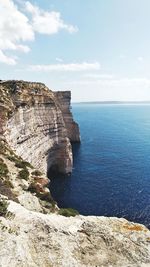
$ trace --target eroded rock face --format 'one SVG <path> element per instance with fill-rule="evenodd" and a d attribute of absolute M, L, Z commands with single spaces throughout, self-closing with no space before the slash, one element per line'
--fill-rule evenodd
<path fill-rule="evenodd" d="M 0 267 L 93 267 L 150 267 L 150 232 L 145 226 L 129 222 L 124 219 L 101 217 L 87 216 L 89 217 L 79 216 L 68 218 L 58 215 L 58 208 L 52 198 L 47 186 L 49 181 L 43 174 L 36 170 L 27 162 L 22 161 L 22 159 L 29 161 L 38 169 L 45 171 L 54 167 L 61 172 L 67 172 L 71 171 L 72 165 L 72 153 L 70 141 L 73 142 L 80 141 L 78 125 L 73 120 L 70 110 L 70 92 L 52 92 L 44 85 L 40 83 L 30 83 L 19 81 L 10 81 L 6 82 L 0 82 L 0 158 L 1 166 L 5 167 L 5 171 L 0 178 L 0 193 L 9 199 L 8 213 L 4 217 L 0 215 Z M 19 173 L 24 170 L 28 171 L 28 175 L 27 180 Z M 22 158 L 18 157 L 19 154 Z"/>
<path fill-rule="evenodd" d="M 71 92 L 69 91 L 63 91 L 58 92 L 54 92 L 54 93 L 56 97 L 59 102 L 59 105 L 62 112 L 63 116 L 67 131 L 67 134 L 71 142 L 80 142 L 80 134 L 78 125 L 74 120 L 71 111 L 70 103 L 71 99 Z"/>
<path fill-rule="evenodd" d="M 15 151 L 17 155 L 21 156 L 25 160 L 29 161 L 36 169 L 39 169 L 46 173 L 52 168 L 58 172 L 63 173 L 70 173 L 72 170 L 73 161 L 72 156 L 72 149 L 70 141 L 80 141 L 78 126 L 73 120 L 70 110 L 70 92 L 61 92 L 61 97 L 59 97 L 59 93 L 54 93 L 50 90 L 44 84 L 19 81 L 0 82 L 0 90 L 4 96 L 4 103 L 8 102 L 9 103 L 6 108 L 6 118 L 0 121 L 1 127 L 1 132 L 3 130 L 6 140 Z"/>
<path fill-rule="evenodd" d="M 10 219 L 1 217 L 0 228 L 0 234 L 1 238 L 0 247 L 0 266 L 3 267 L 42 267 L 103 267 L 150 267 L 150 233 L 148 229 L 142 225 L 131 223 L 124 219 L 101 217 L 90 217 L 79 216 L 67 218 L 56 214 L 47 215 L 29 211 L 18 204 L 11 201 L 8 209 L 13 214 Z"/>

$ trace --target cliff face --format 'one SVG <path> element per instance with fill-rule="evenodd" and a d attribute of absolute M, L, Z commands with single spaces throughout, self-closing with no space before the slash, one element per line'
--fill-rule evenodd
<path fill-rule="evenodd" d="M 91 267 L 101 266 L 106 267 L 150 267 L 150 232 L 145 226 L 129 222 L 124 219 L 102 217 L 84 216 L 79 216 L 67 218 L 63 216 L 58 215 L 59 210 L 52 198 L 49 190 L 47 187 L 49 180 L 39 171 L 33 168 L 35 167 L 46 172 L 50 169 L 56 169 L 61 172 L 70 172 L 72 168 L 72 151 L 70 142 L 80 141 L 79 130 L 78 126 L 74 121 L 70 109 L 70 92 L 51 92 L 44 84 L 38 83 L 30 83 L 19 81 L 10 81 L 6 82 L 0 82 L 0 267 L 7 267 L 11 266 L 16 267 Z M 33 167 L 28 161 L 34 165 Z M 8 200 L 4 200 L 5 196 Z M 6 203 L 9 204 L 6 208 Z"/>
<path fill-rule="evenodd" d="M 0 82 L 0 92 L 3 96 L 1 100 L 5 103 L 2 107 L 6 114 L 3 115 L 0 122 L 1 126 L 1 132 L 3 132 L 8 143 L 16 152 L 20 156 L 25 160 L 29 161 L 34 167 L 41 170 L 46 173 L 51 170 L 54 170 L 61 173 L 71 173 L 73 164 L 72 155 L 72 151 L 71 142 L 80 141 L 80 138 L 78 126 L 73 120 L 70 110 L 70 92 L 60 92 L 55 93 L 48 89 L 44 84 L 19 81 Z"/>
<path fill-rule="evenodd" d="M 69 138 L 71 142 L 80 142 L 80 136 L 78 124 L 74 121 L 71 111 L 70 103 L 71 101 L 71 92 L 69 91 L 63 91 L 65 92 L 59 91 L 61 92 L 54 92 L 55 95 L 59 103 L 60 108 L 62 112 L 65 124 L 67 131 L 67 135 Z"/>

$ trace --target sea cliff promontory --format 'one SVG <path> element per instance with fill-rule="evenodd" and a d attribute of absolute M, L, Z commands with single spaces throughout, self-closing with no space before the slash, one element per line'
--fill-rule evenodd
<path fill-rule="evenodd" d="M 103 217 L 85 216 L 78 215 L 74 217 L 67 218 L 61 215 L 60 211 L 52 197 L 48 187 L 49 181 L 46 174 L 56 172 L 68 174 L 72 171 L 73 162 L 71 142 L 80 142 L 79 128 L 73 117 L 70 108 L 71 93 L 67 91 L 63 92 L 54 92 L 41 83 L 36 83 L 20 81 L 1 81 L 0 84 L 0 267 L 88 267 L 143 267 L 150 267 L 150 232 L 145 226 L 130 222 L 124 219 Z"/>
<path fill-rule="evenodd" d="M 45 173 L 50 172 L 52 169 L 62 173 L 71 173 L 73 164 L 71 142 L 80 142 L 80 137 L 78 125 L 74 121 L 70 109 L 70 98 L 71 100 L 70 92 L 60 92 L 54 93 L 42 83 L 35 83 L 20 81 L 1 81 L 0 85 L 1 103 L 1 109 L 3 114 L 3 121 L 1 117 L 1 129 L 7 141 L 16 152 L 20 156 L 25 160 L 29 161 L 33 166 L 41 170 Z"/>

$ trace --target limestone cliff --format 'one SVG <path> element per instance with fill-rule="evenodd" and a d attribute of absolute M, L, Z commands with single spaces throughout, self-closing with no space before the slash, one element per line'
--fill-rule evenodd
<path fill-rule="evenodd" d="M 66 218 L 58 214 L 62 214 L 53 200 L 47 186 L 49 181 L 42 172 L 36 169 L 42 170 L 46 173 L 50 169 L 56 169 L 60 172 L 70 172 L 72 168 L 72 155 L 71 142 L 80 141 L 79 129 L 77 124 L 74 121 L 70 109 L 70 92 L 53 92 L 47 88 L 44 84 L 38 83 L 31 83 L 20 81 L 9 81 L 5 82 L 0 82 L 0 267 L 94 267 L 150 267 L 150 232 L 145 226 L 129 222 L 124 219 L 101 217 L 88 216 L 88 217 L 78 215 L 75 217 Z M 3 199 L 7 197 L 7 201 Z"/>
<path fill-rule="evenodd" d="M 54 93 L 42 83 L 35 83 L 20 81 L 2 81 L 0 84 L 0 91 L 1 99 L 0 103 L 1 115 L 0 121 L 1 131 L 4 135 L 9 145 L 15 150 L 17 155 L 21 156 L 25 160 L 29 161 L 34 167 L 43 171 L 46 173 L 50 170 L 54 170 L 61 173 L 71 173 L 73 163 L 71 142 L 79 142 L 80 138 L 78 125 L 74 121 L 70 109 L 70 92 L 61 92 Z"/>
<path fill-rule="evenodd" d="M 70 104 L 71 98 L 71 92 L 69 91 L 60 91 L 58 92 L 54 92 L 54 93 L 56 97 L 59 102 L 59 105 L 62 112 L 63 116 L 67 131 L 67 134 L 71 142 L 80 142 L 80 136 L 78 124 L 73 120 L 73 116 L 72 116 Z"/>

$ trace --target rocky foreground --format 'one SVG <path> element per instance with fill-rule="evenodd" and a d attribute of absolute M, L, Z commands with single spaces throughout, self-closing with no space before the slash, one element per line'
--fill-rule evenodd
<path fill-rule="evenodd" d="M 65 213 L 60 210 L 54 201 L 48 188 L 49 180 L 45 175 L 51 168 L 56 171 L 66 173 L 70 172 L 72 168 L 72 155 L 71 142 L 79 142 L 80 138 L 78 125 L 74 121 L 70 109 L 70 92 L 53 92 L 44 85 L 40 83 L 32 83 L 21 81 L 1 81 L 0 84 L 0 267 L 116 267 L 150 267 L 150 232 L 145 226 L 129 222 L 124 219 L 101 217 L 88 216 L 88 217 L 78 215 L 74 217 L 75 213 L 67 211 L 68 218 L 60 215 Z"/>
<path fill-rule="evenodd" d="M 79 216 L 67 218 L 56 214 L 47 215 L 30 211 L 22 207 L 22 206 L 10 200 L 9 208 L 8 208 L 11 213 L 8 218 L 0 217 L 0 266 L 4 267 L 55 267 L 59 266 L 70 267 L 104 266 L 129 267 L 129 266 L 134 267 L 150 266 L 150 232 L 142 225 L 131 223 L 124 219 L 100 217 L 90 217 Z"/>

